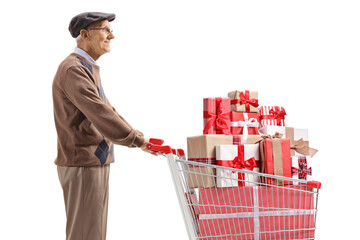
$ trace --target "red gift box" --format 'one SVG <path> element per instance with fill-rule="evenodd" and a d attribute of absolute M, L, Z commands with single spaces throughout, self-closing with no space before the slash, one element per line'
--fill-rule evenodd
<path fill-rule="evenodd" d="M 291 186 L 287 188 L 259 186 L 261 187 L 246 187 L 216 188 L 200 189 L 199 194 L 199 227 L 201 239 L 241 239 L 245 240 L 252 239 L 310 239 L 314 238 L 315 215 L 314 204 L 314 194 L 310 192 L 306 192 L 304 186 Z M 216 238 L 211 238 L 210 236 L 216 236 Z"/>
<path fill-rule="evenodd" d="M 258 135 L 260 134 L 258 130 L 259 128 L 259 121 L 260 121 L 259 117 L 259 113 L 255 113 L 237 112 L 232 111 L 230 116 L 231 122 L 231 134 L 243 134 L 244 136 L 249 134 L 250 135 Z"/>
<path fill-rule="evenodd" d="M 203 134 L 230 134 L 230 98 L 222 98 L 204 98 L 203 103 L 204 104 L 203 109 L 204 127 Z"/>
<path fill-rule="evenodd" d="M 265 139 L 260 142 L 260 154 L 261 162 L 260 166 L 261 166 L 260 172 L 268 174 L 287 177 L 292 178 L 291 167 L 290 144 L 290 139 L 278 138 L 273 138 L 271 139 Z M 275 185 L 292 184 L 289 181 L 269 178 L 266 178 L 266 183 L 272 185 L 277 184 Z M 265 182 L 264 177 L 262 182 Z"/>

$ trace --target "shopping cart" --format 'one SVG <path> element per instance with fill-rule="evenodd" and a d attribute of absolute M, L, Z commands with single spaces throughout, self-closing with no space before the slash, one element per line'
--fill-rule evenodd
<path fill-rule="evenodd" d="M 173 149 L 169 146 L 162 146 L 163 140 L 150 139 L 147 149 L 163 154 L 167 158 L 173 180 L 189 238 L 191 240 L 199 239 L 204 240 L 246 240 L 253 239 L 257 240 L 268 239 L 315 239 L 315 229 L 319 190 L 321 186 L 320 182 L 295 179 L 248 171 L 195 162 L 186 160 L 184 151 L 180 149 Z M 215 171 L 236 173 L 242 176 L 238 179 L 216 176 Z M 215 181 L 215 187 L 200 187 L 206 186 L 205 181 Z M 229 186 L 221 187 L 216 186 L 216 181 L 221 181 Z"/>

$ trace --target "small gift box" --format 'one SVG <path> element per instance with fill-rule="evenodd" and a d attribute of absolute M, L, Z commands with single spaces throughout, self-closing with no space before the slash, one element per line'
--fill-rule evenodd
<path fill-rule="evenodd" d="M 279 106 L 261 106 L 259 111 L 260 119 L 260 127 L 262 127 L 268 125 L 281 126 L 285 126 L 285 117 L 286 113 L 284 108 Z"/>
<path fill-rule="evenodd" d="M 291 171 L 290 143 L 290 140 L 277 137 L 273 138 L 269 138 L 265 139 L 260 142 L 260 149 L 261 167 L 260 172 L 274 175 L 287 177 L 292 178 Z M 267 178 L 263 178 L 262 182 L 273 185 L 278 185 L 291 184 L 291 182 L 284 180 Z"/>
<path fill-rule="evenodd" d="M 259 107 L 258 100 L 258 92 L 256 91 L 247 91 L 249 90 L 241 91 L 237 91 L 228 92 L 228 96 L 231 100 L 231 111 L 244 112 L 258 112 L 258 105 Z"/>
<path fill-rule="evenodd" d="M 315 218 L 316 212 L 314 208 L 315 199 L 313 194 L 309 192 L 305 192 L 306 187 L 300 186 L 291 186 L 284 188 L 260 186 L 244 187 L 214 188 L 200 189 L 199 194 L 199 237 L 202 239 L 211 240 L 215 237 L 220 240 L 235 239 L 249 240 L 258 239 L 313 239 L 315 231 Z M 234 236 L 234 238 L 229 238 L 229 236 Z"/>
<path fill-rule="evenodd" d="M 310 156 L 293 156 L 292 159 L 292 177 L 293 179 L 297 179 L 308 180 L 306 181 L 312 180 L 312 160 Z M 293 183 L 296 185 L 299 183 L 295 182 Z"/>
<path fill-rule="evenodd" d="M 230 99 L 226 97 L 227 98 L 203 98 L 203 111 L 204 127 L 203 134 L 230 134 Z"/>
<path fill-rule="evenodd" d="M 259 141 L 262 138 L 258 135 L 249 135 L 245 143 L 242 135 L 214 135 L 210 134 L 208 135 L 202 135 L 190 137 L 187 138 L 187 155 L 189 161 L 204 163 L 209 164 L 216 164 L 216 158 L 215 145 L 225 145 L 242 144 L 246 143 L 253 144 Z M 202 187 L 215 187 L 215 176 L 216 172 L 214 168 L 201 166 L 190 165 L 189 169 L 188 178 L 189 185 L 191 188 Z"/>
<path fill-rule="evenodd" d="M 259 144 L 248 144 L 244 145 L 216 145 L 216 164 L 220 166 L 234 168 L 242 170 L 247 170 L 255 172 L 259 172 Z M 239 172 L 234 172 L 230 170 L 221 169 L 217 169 L 216 176 L 217 187 L 247 186 L 255 186 L 259 181 L 259 176 L 251 174 Z"/>
<path fill-rule="evenodd" d="M 258 135 L 259 133 L 258 128 L 259 130 L 259 114 L 257 113 L 236 112 L 235 112 L 233 110 L 231 113 L 231 134 L 242 134 L 245 138 L 249 135 Z"/>
<path fill-rule="evenodd" d="M 276 126 L 268 125 L 263 127 L 258 131 L 262 133 L 262 134 L 275 135 L 273 134 L 278 133 L 282 134 L 282 138 L 286 138 L 290 139 L 290 141 L 291 151 L 290 149 L 291 156 L 296 156 L 307 155 L 313 157 L 317 152 L 317 150 L 309 147 L 309 144 L 308 129 L 296 128 L 290 127 Z"/>

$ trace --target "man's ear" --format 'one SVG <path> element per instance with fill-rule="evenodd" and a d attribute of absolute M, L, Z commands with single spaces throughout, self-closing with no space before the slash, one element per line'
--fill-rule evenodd
<path fill-rule="evenodd" d="M 81 38 L 84 39 L 88 39 L 89 37 L 89 32 L 85 29 L 81 29 L 80 32 Z"/>

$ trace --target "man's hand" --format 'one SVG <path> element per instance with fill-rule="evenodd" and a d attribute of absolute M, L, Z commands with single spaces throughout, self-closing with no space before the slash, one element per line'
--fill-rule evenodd
<path fill-rule="evenodd" d="M 147 140 L 146 138 L 144 144 L 140 147 L 143 151 L 151 154 L 156 156 L 160 155 L 158 153 L 147 149 L 146 146 L 149 142 L 148 138 Z"/>

